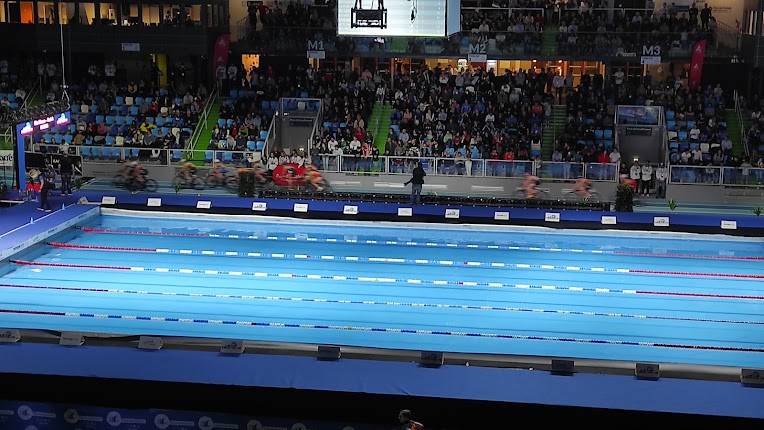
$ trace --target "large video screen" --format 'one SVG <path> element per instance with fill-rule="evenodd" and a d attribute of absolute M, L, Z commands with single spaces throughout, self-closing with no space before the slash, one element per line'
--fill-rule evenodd
<path fill-rule="evenodd" d="M 617 108 L 617 120 L 619 125 L 658 125 L 658 121 L 660 113 L 660 108 L 655 106 L 637 106 L 619 105 Z"/>
<path fill-rule="evenodd" d="M 448 34 L 459 31 L 459 20 L 460 0 L 338 0 L 338 34 L 354 36 L 411 36 L 444 37 Z M 447 29 L 447 15 L 453 15 L 456 10 L 456 17 L 448 17 L 449 24 Z"/>

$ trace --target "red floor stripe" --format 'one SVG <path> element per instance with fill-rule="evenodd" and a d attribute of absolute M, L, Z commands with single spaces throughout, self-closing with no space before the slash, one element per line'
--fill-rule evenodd
<path fill-rule="evenodd" d="M 671 292 L 649 291 L 639 291 L 638 289 L 637 294 L 652 295 L 676 296 L 693 297 L 707 297 L 712 298 L 735 299 L 763 300 L 764 300 L 764 296 L 735 295 L 714 294 L 708 293 L 693 293 Z"/>
<path fill-rule="evenodd" d="M 72 268 L 95 269 L 118 270 L 131 270 L 131 268 L 126 266 L 116 266 L 94 265 L 83 265 L 60 263 L 55 263 L 41 262 L 22 260 L 11 260 L 11 263 L 19 265 L 34 266 L 57 267 Z"/>
<path fill-rule="evenodd" d="M 696 277 L 719 277 L 728 278 L 751 279 L 764 279 L 764 275 L 750 274 L 719 273 L 688 272 L 678 271 L 659 271 L 643 269 L 629 269 L 629 273 L 635 273 L 659 275 L 687 276 Z"/>

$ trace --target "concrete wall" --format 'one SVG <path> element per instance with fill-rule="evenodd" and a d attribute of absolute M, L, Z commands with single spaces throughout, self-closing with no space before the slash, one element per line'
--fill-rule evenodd
<path fill-rule="evenodd" d="M 515 196 L 515 191 L 521 184 L 521 179 L 509 178 L 446 176 L 427 176 L 423 190 L 423 194 L 483 196 L 510 198 Z M 406 194 L 410 193 L 410 186 L 402 185 L 411 177 L 407 175 L 399 175 L 385 174 L 372 176 L 352 175 L 341 173 L 325 173 L 325 176 L 335 191 L 389 193 L 397 193 Z M 603 201 L 614 201 L 615 197 L 616 184 L 612 182 L 595 182 L 593 188 L 599 192 Z M 539 187 L 549 189 L 549 198 L 562 198 L 562 189 L 572 189 L 573 183 L 546 181 Z"/>
<path fill-rule="evenodd" d="M 122 165 L 118 163 L 101 163 L 83 162 L 83 176 L 87 177 L 106 178 L 111 179 L 119 172 L 122 167 Z M 148 170 L 150 178 L 160 181 L 170 181 L 174 178 L 176 171 L 174 166 L 167 166 L 144 164 L 144 167 Z"/>
<path fill-rule="evenodd" d="M 697 203 L 738 204 L 749 204 L 755 206 L 764 206 L 764 188 L 759 188 L 727 187 L 708 185 L 686 184 L 669 184 L 667 188 L 667 199 L 673 199 L 682 202 Z"/>

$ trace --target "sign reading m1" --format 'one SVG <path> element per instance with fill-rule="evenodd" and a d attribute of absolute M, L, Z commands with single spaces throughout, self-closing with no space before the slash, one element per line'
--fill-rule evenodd
<path fill-rule="evenodd" d="M 323 41 L 319 40 L 307 40 L 307 58 L 312 59 L 325 59 L 326 55 L 325 53 Z"/>

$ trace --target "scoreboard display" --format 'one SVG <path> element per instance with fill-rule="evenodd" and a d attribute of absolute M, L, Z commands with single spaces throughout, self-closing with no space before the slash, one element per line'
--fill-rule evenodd
<path fill-rule="evenodd" d="M 460 0 L 338 0 L 338 34 L 349 36 L 409 36 L 432 37 L 445 37 L 460 30 Z"/>

